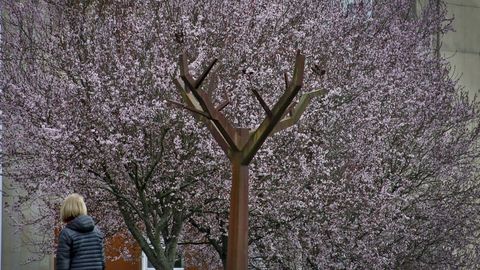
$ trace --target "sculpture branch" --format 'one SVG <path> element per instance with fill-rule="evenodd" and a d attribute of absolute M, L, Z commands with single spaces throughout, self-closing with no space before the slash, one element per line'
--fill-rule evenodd
<path fill-rule="evenodd" d="M 168 100 L 166 101 L 180 108 L 182 108 L 188 110 L 193 113 L 199 114 L 199 115 L 204 117 L 210 120 L 212 120 L 213 119 L 209 115 L 204 112 L 191 107 L 172 100 Z"/>
<path fill-rule="evenodd" d="M 216 110 L 219 111 L 223 110 L 226 106 L 230 104 L 230 101 L 227 100 L 225 101 L 221 104 L 218 106 Z"/>
<path fill-rule="evenodd" d="M 287 72 L 284 72 L 284 78 L 285 84 L 285 88 L 288 88 L 289 84 L 289 81 Z"/>
<path fill-rule="evenodd" d="M 221 133 L 213 123 L 213 119 L 210 117 L 205 117 L 204 119 L 200 118 L 201 121 L 204 122 L 207 127 L 216 141 L 225 153 L 228 155 L 230 148 L 229 143 L 225 139 Z M 201 107 L 191 92 L 187 92 L 181 84 L 178 79 L 173 79 L 174 83 L 178 89 L 183 99 L 189 108 L 193 108 L 196 110 L 203 112 Z M 205 119 L 211 119 L 210 120 Z"/>
<path fill-rule="evenodd" d="M 283 117 L 285 112 L 290 105 L 293 99 L 297 94 L 302 86 L 303 80 L 305 60 L 305 56 L 297 52 L 292 81 L 288 85 L 287 89 L 274 106 L 272 110 L 272 118 L 265 118 L 260 125 L 250 137 L 243 150 L 242 164 L 249 164 L 260 147 L 273 130 L 277 124 Z"/>
<path fill-rule="evenodd" d="M 211 63 L 198 79 L 196 80 L 194 85 L 196 89 L 197 88 L 202 84 L 202 83 L 210 71 L 216 63 L 217 61 L 217 59 L 214 59 Z"/>
<path fill-rule="evenodd" d="M 236 130 L 227 118 L 218 110 L 215 107 L 209 96 L 205 93 L 199 90 L 200 85 L 208 74 L 217 60 L 213 61 L 202 74 L 200 78 L 195 82 L 188 69 L 188 64 L 185 55 L 181 54 L 179 59 L 180 69 L 180 76 L 184 82 L 186 87 L 182 90 L 186 93 L 185 97 L 191 104 L 198 104 L 200 108 L 195 108 L 204 112 L 208 115 L 212 121 L 210 124 L 216 128 L 211 130 L 212 133 L 219 132 L 223 139 L 228 145 L 231 150 L 237 151 L 239 148 L 235 142 Z M 214 137 L 219 137 L 218 134 Z M 187 95 L 191 93 L 194 95 Z"/>
<path fill-rule="evenodd" d="M 209 99 L 206 95 L 202 96 L 200 92 L 198 91 L 197 90 L 200 85 L 198 85 L 191 75 L 188 68 L 188 63 L 186 58 L 184 54 L 181 54 L 179 59 L 180 65 L 180 76 L 181 78 L 184 82 L 186 86 L 187 90 L 192 92 L 196 98 L 198 102 L 204 111 L 209 114 L 212 115 L 211 110 L 208 105 L 209 101 Z M 204 72 L 205 77 L 207 75 L 205 74 L 208 69 Z"/>
<path fill-rule="evenodd" d="M 294 107 L 297 105 L 297 102 L 293 101 L 287 109 L 284 115 L 284 116 L 288 114 L 289 115 L 291 116 L 293 112 Z"/>
<path fill-rule="evenodd" d="M 322 90 L 317 90 L 305 94 L 301 96 L 299 102 L 292 108 L 291 115 L 284 118 L 277 124 L 272 132 L 273 133 L 283 130 L 297 123 L 301 117 L 304 112 L 306 108 L 310 103 L 313 97 L 326 95 L 326 91 Z"/>
<path fill-rule="evenodd" d="M 272 113 L 270 109 L 266 103 L 260 95 L 256 89 L 252 88 L 251 89 L 251 90 L 256 98 L 259 102 L 262 107 L 266 113 L 268 118 L 270 118 L 272 117 Z"/>

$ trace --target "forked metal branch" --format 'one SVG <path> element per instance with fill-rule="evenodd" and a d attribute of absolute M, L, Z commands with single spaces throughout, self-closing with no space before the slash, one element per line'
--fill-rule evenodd
<path fill-rule="evenodd" d="M 204 92 L 200 91 L 200 87 L 205 78 L 216 62 L 215 59 L 204 72 L 198 80 L 194 80 L 189 71 L 187 61 L 185 56 L 183 53 L 180 57 L 180 78 L 184 81 L 186 88 L 182 90 L 188 95 L 185 96 L 194 104 L 197 103 L 205 113 L 209 115 L 216 129 L 215 131 L 209 130 L 212 132 L 219 132 L 223 136 L 223 140 L 228 144 L 231 149 L 235 151 L 239 149 L 235 141 L 236 132 L 235 129 L 228 119 L 220 112 L 215 107 L 209 96 Z M 193 97 L 187 94 L 193 93 Z"/>
<path fill-rule="evenodd" d="M 277 123 L 281 120 L 290 104 L 299 91 L 303 84 L 305 56 L 297 52 L 294 69 L 293 77 L 291 82 L 289 82 L 283 95 L 279 99 L 272 109 L 271 112 L 272 116 L 264 119 L 260 125 L 250 137 L 242 152 L 242 164 L 249 164 L 260 147 L 272 131 Z"/>

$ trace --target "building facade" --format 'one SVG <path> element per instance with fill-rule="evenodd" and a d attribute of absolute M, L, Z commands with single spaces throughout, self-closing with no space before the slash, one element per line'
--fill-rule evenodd
<path fill-rule="evenodd" d="M 480 0 L 447 0 L 446 2 L 449 13 L 454 19 L 453 23 L 454 31 L 446 34 L 443 38 L 441 43 L 440 52 L 444 57 L 448 58 L 452 66 L 451 76 L 459 79 L 459 84 L 469 91 L 472 96 L 480 91 L 480 27 Z"/>

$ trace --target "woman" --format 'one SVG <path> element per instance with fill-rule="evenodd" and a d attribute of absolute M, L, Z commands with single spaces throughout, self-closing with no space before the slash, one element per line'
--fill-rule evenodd
<path fill-rule="evenodd" d="M 76 193 L 67 196 L 61 208 L 60 214 L 62 221 L 66 223 L 59 236 L 59 240 L 56 257 L 56 270 L 101 270 L 105 269 L 104 253 L 103 246 L 103 235 L 95 225 L 92 218 L 87 215 L 87 209 L 82 196 Z"/>

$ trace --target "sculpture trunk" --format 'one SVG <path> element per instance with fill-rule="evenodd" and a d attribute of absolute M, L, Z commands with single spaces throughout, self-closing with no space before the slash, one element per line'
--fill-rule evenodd
<path fill-rule="evenodd" d="M 248 265 L 248 192 L 249 170 L 248 165 L 241 165 L 240 152 L 238 155 L 232 159 L 232 183 L 230 203 L 229 229 L 228 236 L 227 263 L 227 270 L 246 270 Z"/>

